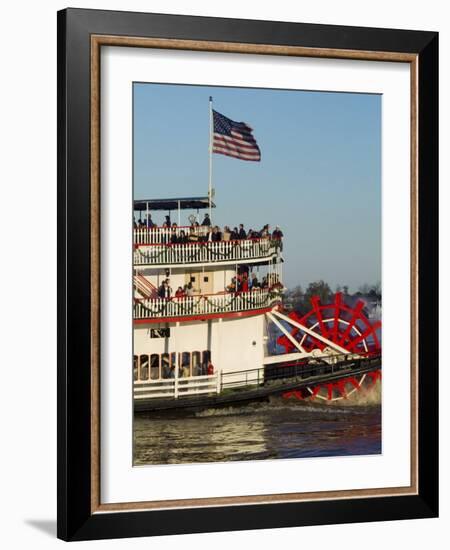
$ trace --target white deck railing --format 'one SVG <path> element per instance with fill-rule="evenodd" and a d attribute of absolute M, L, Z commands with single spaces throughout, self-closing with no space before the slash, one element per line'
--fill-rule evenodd
<path fill-rule="evenodd" d="M 134 382 L 134 399 L 138 400 L 156 398 L 175 398 L 187 396 L 216 393 L 220 393 L 221 387 L 219 374 L 196 376 L 154 380 L 144 381 L 139 380 Z"/>
<path fill-rule="evenodd" d="M 227 293 L 178 297 L 166 299 L 136 299 L 134 305 L 134 319 L 160 319 L 170 317 L 186 317 L 238 312 L 263 309 L 270 307 L 281 300 L 281 293 L 279 288 L 272 288 L 270 289 L 257 289 L 247 292 Z"/>
<path fill-rule="evenodd" d="M 173 244 L 141 245 L 136 247 L 134 253 L 134 265 L 165 265 L 188 264 L 199 264 L 212 262 L 243 261 L 270 257 L 276 254 L 282 241 L 266 238 L 255 238 L 242 240 Z"/>
<path fill-rule="evenodd" d="M 179 237 L 182 231 L 188 237 L 191 227 L 189 226 L 177 226 L 173 228 L 161 227 L 154 227 L 150 229 L 144 228 L 134 229 L 133 236 L 134 244 L 165 244 L 170 243 L 171 236 L 175 233 Z M 208 232 L 208 226 L 195 226 L 195 232 L 198 237 L 204 237 Z"/>

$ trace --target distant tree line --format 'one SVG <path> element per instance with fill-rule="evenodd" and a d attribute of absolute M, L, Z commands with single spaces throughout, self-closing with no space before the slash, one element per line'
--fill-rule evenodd
<path fill-rule="evenodd" d="M 298 311 L 308 311 L 311 307 L 311 296 L 319 296 L 322 304 L 328 303 L 332 301 L 335 293 L 340 292 L 345 296 L 356 298 L 365 297 L 375 301 L 381 302 L 381 283 L 372 284 L 372 285 L 366 283 L 360 286 L 357 291 L 353 293 L 349 293 L 349 287 L 346 285 L 337 285 L 334 292 L 326 281 L 320 280 L 309 284 L 305 290 L 299 285 L 286 291 L 284 297 L 284 305 Z"/>

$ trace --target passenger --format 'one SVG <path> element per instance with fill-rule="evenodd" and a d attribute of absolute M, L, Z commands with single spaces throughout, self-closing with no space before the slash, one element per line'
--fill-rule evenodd
<path fill-rule="evenodd" d="M 152 220 L 152 217 L 150 213 L 147 216 L 147 222 L 146 226 L 150 229 L 151 229 L 157 226 L 156 225 Z"/>
<path fill-rule="evenodd" d="M 243 292 L 248 292 L 249 288 L 248 280 L 248 276 L 246 272 L 242 275 L 241 282 L 241 286 L 240 290 Z"/>
<path fill-rule="evenodd" d="M 184 230 L 181 230 L 179 235 L 178 238 L 178 243 L 183 244 L 187 243 L 188 242 L 188 238 Z"/>
<path fill-rule="evenodd" d="M 172 294 L 172 289 L 170 286 L 170 279 L 167 278 L 165 281 L 165 296 L 166 298 L 170 298 Z"/>
<path fill-rule="evenodd" d="M 163 225 L 168 228 L 172 227 L 171 226 L 171 224 L 170 215 L 166 215 L 165 217 L 165 221 Z"/>
<path fill-rule="evenodd" d="M 238 240 L 239 236 L 239 233 L 237 227 L 234 227 L 233 231 L 232 231 L 230 236 L 230 240 Z"/>
<path fill-rule="evenodd" d="M 187 296 L 191 296 L 190 297 L 194 295 L 194 290 L 191 280 L 186 286 L 186 291 L 185 291 Z"/>
<path fill-rule="evenodd" d="M 201 242 L 207 242 L 208 238 L 209 228 L 209 226 L 205 226 L 206 230 L 207 231 L 199 231 L 198 236 L 198 241 Z"/>
<path fill-rule="evenodd" d="M 242 224 L 239 225 L 238 239 L 246 239 L 247 236 L 245 231 L 244 229 L 244 225 Z"/>
<path fill-rule="evenodd" d="M 170 366 L 170 371 L 169 378 L 175 378 L 176 373 L 175 372 L 175 366 L 173 365 Z"/>
<path fill-rule="evenodd" d="M 229 292 L 236 292 L 237 289 L 236 284 L 236 277 L 233 277 L 230 284 L 226 287 L 226 291 Z"/>
<path fill-rule="evenodd" d="M 183 365 L 182 370 L 182 377 L 186 378 L 190 377 L 190 369 L 189 365 Z"/>
<path fill-rule="evenodd" d="M 207 375 L 213 375 L 214 373 L 214 367 L 210 360 L 208 363 L 207 370 Z"/>
<path fill-rule="evenodd" d="M 172 229 L 170 239 L 170 244 L 177 244 L 178 242 L 178 236 L 176 232 L 176 228 L 172 226 Z"/>
<path fill-rule="evenodd" d="M 283 233 L 278 225 L 276 227 L 273 233 L 272 234 L 272 238 L 277 241 L 279 241 L 279 245 L 280 251 L 283 251 L 283 243 L 282 241 Z"/>
<path fill-rule="evenodd" d="M 222 237 L 223 241 L 229 241 L 231 236 L 231 231 L 229 227 L 227 226 L 224 227 L 223 235 Z"/>
<path fill-rule="evenodd" d="M 262 238 L 266 238 L 270 236 L 270 229 L 268 224 L 265 224 L 260 232 L 261 239 Z"/>
<path fill-rule="evenodd" d="M 204 219 L 202 223 L 202 226 L 211 226 L 211 221 L 208 213 L 205 213 Z"/>
<path fill-rule="evenodd" d="M 175 294 L 175 297 L 180 298 L 185 296 L 185 292 L 183 288 L 184 287 L 179 286 Z"/>
<path fill-rule="evenodd" d="M 210 226 L 208 226 L 208 229 L 206 234 L 204 238 L 204 241 L 207 242 L 212 242 L 213 240 L 213 228 Z"/>
<path fill-rule="evenodd" d="M 166 293 L 165 282 L 164 280 L 158 288 L 158 292 L 157 290 L 158 296 L 160 298 L 164 298 L 166 297 Z"/>
<path fill-rule="evenodd" d="M 137 224 L 135 219 L 133 216 L 133 229 L 138 229 L 138 224 Z"/>
<path fill-rule="evenodd" d="M 171 377 L 171 370 L 169 366 L 169 362 L 167 357 L 163 357 L 162 373 L 162 377 L 165 379 L 166 379 Z"/>
<path fill-rule="evenodd" d="M 266 275 L 264 278 L 263 276 L 261 287 L 262 288 L 264 289 L 268 287 L 268 283 Z"/>
<path fill-rule="evenodd" d="M 218 226 L 215 226 L 212 232 L 212 241 L 214 242 L 218 242 L 222 240 L 222 234 Z"/>
<path fill-rule="evenodd" d="M 258 281 L 256 273 L 253 272 L 251 275 L 251 279 L 250 284 L 252 290 L 260 287 L 259 281 Z"/>
<path fill-rule="evenodd" d="M 188 242 L 195 243 L 199 242 L 199 236 L 194 227 L 191 227 L 189 231 L 188 239 L 187 237 Z"/>
<path fill-rule="evenodd" d="M 283 235 L 283 234 L 279 226 L 276 226 L 276 227 L 272 234 L 272 238 L 278 240 L 282 239 Z"/>

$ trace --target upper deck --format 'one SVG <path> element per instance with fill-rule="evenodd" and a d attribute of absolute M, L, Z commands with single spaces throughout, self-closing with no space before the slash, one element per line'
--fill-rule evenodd
<path fill-rule="evenodd" d="M 282 248 L 281 234 L 270 233 L 268 224 L 262 231 L 246 231 L 242 228 L 219 227 L 213 226 L 210 219 L 201 226 L 198 222 L 198 210 L 209 208 L 210 213 L 215 206 L 206 196 L 180 199 L 158 199 L 135 201 L 134 206 L 140 217 L 139 223 L 134 222 L 133 237 L 134 250 L 133 262 L 136 267 L 144 267 L 167 268 L 193 265 L 202 266 L 218 265 L 223 266 L 239 263 L 253 264 L 270 262 L 280 255 Z M 167 212 L 165 225 L 157 226 L 151 216 L 154 210 Z M 190 226 L 180 226 L 181 210 L 190 210 L 197 211 L 197 216 L 193 214 L 189 215 Z M 175 209 L 177 213 L 178 224 L 171 220 L 171 213 Z"/>
<path fill-rule="evenodd" d="M 200 225 L 195 232 L 197 240 L 177 242 L 182 232 L 186 233 L 186 228 L 178 227 L 174 229 L 157 227 L 150 229 L 143 228 L 134 230 L 134 266 L 170 267 L 195 264 L 200 266 L 212 264 L 225 265 L 238 262 L 253 263 L 272 260 L 281 250 L 281 239 L 270 236 L 228 240 L 209 241 L 205 240 L 208 228 Z"/>

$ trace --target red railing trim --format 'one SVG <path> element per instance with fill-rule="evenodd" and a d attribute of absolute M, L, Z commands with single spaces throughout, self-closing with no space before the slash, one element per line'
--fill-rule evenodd
<path fill-rule="evenodd" d="M 165 322 L 179 322 L 220 318 L 233 318 L 246 317 L 256 315 L 260 315 L 270 311 L 274 308 L 273 303 L 270 307 L 234 312 L 228 312 L 204 314 L 200 314 L 188 316 L 168 317 L 143 318 L 135 319 L 133 320 L 135 324 L 148 324 Z"/>
<path fill-rule="evenodd" d="M 266 288 L 257 288 L 253 290 L 232 292 L 222 291 L 217 293 L 201 294 L 195 294 L 191 296 L 184 296 L 180 297 L 172 296 L 169 298 L 153 298 L 156 300 L 165 300 L 169 301 L 188 298 L 205 298 L 211 296 L 237 295 L 244 294 L 251 294 L 255 292 L 262 291 L 269 292 L 275 288 L 281 288 L 274 285 L 270 287 Z M 145 299 L 134 298 L 135 302 L 140 302 L 145 301 Z"/>

